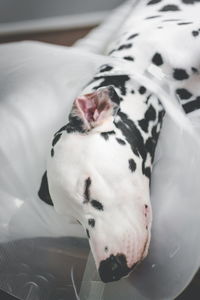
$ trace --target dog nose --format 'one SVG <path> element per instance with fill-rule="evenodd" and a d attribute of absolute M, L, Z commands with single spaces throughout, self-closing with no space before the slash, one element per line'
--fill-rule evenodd
<path fill-rule="evenodd" d="M 115 256 L 113 255 L 112 255 L 108 258 L 105 260 L 101 261 L 99 268 L 99 274 L 102 281 L 106 283 L 109 282 L 116 281 L 127 275 L 128 275 L 132 268 L 128 268 L 126 260 L 126 257 L 122 254 L 120 254 Z"/>

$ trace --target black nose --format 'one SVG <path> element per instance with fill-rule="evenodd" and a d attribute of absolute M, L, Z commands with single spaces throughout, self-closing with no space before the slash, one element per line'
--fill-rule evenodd
<path fill-rule="evenodd" d="M 109 282 L 116 281 L 129 274 L 132 268 L 128 268 L 126 260 L 126 257 L 122 254 L 120 254 L 115 256 L 113 255 L 110 256 L 110 257 L 103 261 L 101 261 L 99 268 L 99 274 L 102 281 L 106 283 Z"/>

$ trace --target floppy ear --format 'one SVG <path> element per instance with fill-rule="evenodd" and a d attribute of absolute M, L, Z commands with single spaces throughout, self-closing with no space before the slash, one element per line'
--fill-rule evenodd
<path fill-rule="evenodd" d="M 74 103 L 73 111 L 73 115 L 77 115 L 83 122 L 87 130 L 95 127 L 103 123 L 107 119 L 112 116 L 116 114 L 119 107 L 118 102 L 119 104 L 119 98 L 117 94 L 112 86 L 102 87 L 98 89 L 92 93 L 83 95 L 77 98 Z"/>
<path fill-rule="evenodd" d="M 40 187 L 38 193 L 39 198 L 46 203 L 52 206 L 54 206 L 54 205 L 51 198 L 49 191 L 47 175 L 47 171 L 44 172 L 46 173 L 44 173 L 42 178 Z"/>

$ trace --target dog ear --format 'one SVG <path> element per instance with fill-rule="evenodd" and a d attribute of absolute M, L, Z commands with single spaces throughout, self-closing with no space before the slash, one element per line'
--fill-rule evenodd
<path fill-rule="evenodd" d="M 42 178 L 40 187 L 38 193 L 39 198 L 43 201 L 49 205 L 54 206 L 54 205 L 51 198 L 49 191 L 48 181 L 47 176 L 47 171 L 44 172 L 46 173 L 44 173 Z"/>
<path fill-rule="evenodd" d="M 103 123 L 107 119 L 112 116 L 113 116 L 117 113 L 119 106 L 119 102 L 120 102 L 119 98 L 117 94 L 112 86 L 104 87 L 98 89 L 90 94 L 86 94 L 77 98 L 74 103 L 74 111 L 73 115 L 77 115 L 83 122 L 87 130 L 95 127 Z"/>

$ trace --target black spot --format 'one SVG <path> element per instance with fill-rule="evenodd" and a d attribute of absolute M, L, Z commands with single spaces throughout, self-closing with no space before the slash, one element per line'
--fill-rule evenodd
<path fill-rule="evenodd" d="M 158 137 L 158 135 L 156 133 L 156 130 L 154 130 L 154 136 L 149 137 L 146 141 L 145 146 L 148 153 L 150 153 L 151 157 L 151 162 L 153 163 L 155 148 L 157 143 Z M 155 138 L 155 133 L 156 135 L 156 136 Z"/>
<path fill-rule="evenodd" d="M 52 147 L 51 152 L 51 157 L 55 156 L 54 155 L 54 149 Z"/>
<path fill-rule="evenodd" d="M 180 98 L 181 99 L 183 100 L 187 100 L 192 97 L 192 95 L 187 89 L 181 88 L 182 89 L 177 89 L 176 92 Z"/>
<path fill-rule="evenodd" d="M 124 56 L 123 58 L 130 61 L 134 61 L 134 58 L 131 56 Z"/>
<path fill-rule="evenodd" d="M 108 247 L 107 246 L 104 248 L 105 250 L 106 253 L 108 251 Z"/>
<path fill-rule="evenodd" d="M 147 5 L 151 5 L 156 4 L 162 1 L 163 0 L 152 0 L 148 2 Z"/>
<path fill-rule="evenodd" d="M 144 18 L 147 19 L 145 20 L 154 19 L 162 16 L 159 15 L 155 15 L 157 16 L 151 16 Z"/>
<path fill-rule="evenodd" d="M 190 102 L 183 105 L 183 109 L 184 109 L 186 113 L 190 113 L 198 109 L 200 109 L 200 96 L 198 96 L 194 101 L 190 101 Z"/>
<path fill-rule="evenodd" d="M 133 159 L 129 159 L 129 170 L 130 168 L 131 172 L 134 172 L 136 169 L 136 164 L 134 160 Z"/>
<path fill-rule="evenodd" d="M 200 0 L 182 0 L 183 3 L 188 4 L 194 4 L 196 2 L 200 2 Z"/>
<path fill-rule="evenodd" d="M 106 132 L 101 132 L 100 135 L 106 140 L 110 139 L 109 138 L 109 135 L 111 135 L 115 134 L 115 131 L 110 131 Z"/>
<path fill-rule="evenodd" d="M 113 69 L 113 67 L 109 65 L 104 65 L 100 67 L 100 72 L 105 72 L 109 71 Z"/>
<path fill-rule="evenodd" d="M 144 142 L 141 133 L 136 126 L 136 125 L 131 119 L 130 120 L 126 114 L 120 111 L 119 113 L 118 111 L 118 115 L 121 119 L 120 121 L 116 122 L 114 122 L 116 126 L 122 133 L 128 143 L 129 143 L 134 154 L 138 156 L 141 155 L 143 159 L 144 157 L 145 159 L 146 151 L 145 153 Z"/>
<path fill-rule="evenodd" d="M 102 210 L 103 211 L 104 210 L 103 206 L 99 201 L 95 200 L 91 200 L 90 202 L 93 207 L 98 210 Z"/>
<path fill-rule="evenodd" d="M 147 96 L 145 103 L 148 104 L 149 100 L 150 99 L 152 95 L 151 94 Z"/>
<path fill-rule="evenodd" d="M 135 91 L 133 90 L 130 91 L 132 92 L 130 93 L 135 94 Z"/>
<path fill-rule="evenodd" d="M 90 193 L 91 179 L 89 176 L 85 181 L 85 186 L 84 195 L 84 199 L 83 203 L 88 203 L 90 199 Z"/>
<path fill-rule="evenodd" d="M 66 131 L 66 125 L 65 125 L 57 131 L 54 135 L 55 136 L 59 133 L 64 132 L 62 131 Z"/>
<path fill-rule="evenodd" d="M 60 134 L 56 134 L 53 139 L 52 144 L 53 148 L 59 140 L 62 135 L 62 133 L 58 133 Z"/>
<path fill-rule="evenodd" d="M 100 84 L 94 87 L 94 89 L 98 89 L 100 87 L 111 85 L 112 85 L 117 88 L 119 88 L 122 95 L 126 95 L 126 86 L 125 88 L 126 81 L 129 81 L 130 79 L 131 78 L 127 75 L 113 75 L 109 76 L 100 76 L 94 77 L 94 78 L 90 83 L 94 82 L 98 80 L 102 80 Z M 118 97 L 117 103 L 118 105 L 121 99 L 121 98 Z"/>
<path fill-rule="evenodd" d="M 199 72 L 198 71 L 198 69 L 194 67 L 192 67 L 191 70 L 195 73 Z"/>
<path fill-rule="evenodd" d="M 71 133 L 76 132 L 84 133 L 85 132 L 84 125 L 83 119 L 82 121 L 78 116 L 75 116 L 71 113 L 70 113 L 69 118 L 69 122 L 66 126 L 66 129 L 67 133 Z"/>
<path fill-rule="evenodd" d="M 176 21 L 180 21 L 180 19 L 166 19 L 162 21 L 165 22 L 169 22 Z"/>
<path fill-rule="evenodd" d="M 145 113 L 144 119 L 143 119 L 139 121 L 138 122 L 139 125 L 142 129 L 143 130 L 146 132 L 148 132 L 149 122 L 155 120 L 156 116 L 156 112 L 152 105 L 151 104 Z"/>
<path fill-rule="evenodd" d="M 148 205 L 146 203 L 145 206 L 146 210 L 148 207 Z"/>
<path fill-rule="evenodd" d="M 185 70 L 183 69 L 174 69 L 173 77 L 177 80 L 184 80 L 189 78 L 189 76 Z"/>
<path fill-rule="evenodd" d="M 149 167 L 145 167 L 146 160 L 147 156 L 147 153 L 150 153 L 153 162 L 154 151 L 155 153 L 155 147 L 158 139 L 158 135 L 159 135 L 156 130 L 152 131 L 152 137 L 149 137 L 150 140 L 152 140 L 151 145 L 151 150 L 144 142 L 144 140 L 140 131 L 132 120 L 128 118 L 126 114 L 120 111 L 119 110 L 118 115 L 121 119 L 120 121 L 116 122 L 114 122 L 116 126 L 122 133 L 125 137 L 126 141 L 129 143 L 134 154 L 141 156 L 142 160 L 142 170 L 143 174 L 149 178 L 150 178 L 151 172 L 151 168 Z M 163 110 L 159 112 L 158 117 L 158 121 L 157 126 L 162 122 L 162 118 L 164 110 Z"/>
<path fill-rule="evenodd" d="M 139 126 L 141 127 L 143 131 L 148 132 L 148 130 L 149 122 L 155 120 L 156 118 L 156 112 L 152 105 L 151 104 L 145 113 L 144 119 L 143 119 L 139 121 L 138 122 Z"/>
<path fill-rule="evenodd" d="M 160 66 L 163 64 L 163 60 L 161 55 L 159 53 L 155 53 L 155 54 L 152 59 L 152 61 L 155 65 Z"/>
<path fill-rule="evenodd" d="M 118 50 L 116 49 L 111 50 L 108 54 L 109 55 L 110 55 L 116 51 Z"/>
<path fill-rule="evenodd" d="M 138 36 L 139 34 L 137 32 L 136 34 L 132 34 L 132 35 L 128 37 L 128 40 L 132 39 Z"/>
<path fill-rule="evenodd" d="M 192 30 L 192 35 L 195 37 L 199 35 L 199 32 L 195 30 L 193 32 Z"/>
<path fill-rule="evenodd" d="M 86 229 L 86 233 L 89 240 L 90 238 L 90 236 L 89 231 L 90 230 Z"/>
<path fill-rule="evenodd" d="M 42 178 L 40 187 L 38 193 L 39 198 L 46 203 L 52 206 L 54 206 L 53 202 L 50 195 L 47 176 L 47 171 L 44 172 L 46 173 L 44 173 Z"/>
<path fill-rule="evenodd" d="M 125 141 L 119 138 L 116 138 L 117 142 L 121 145 L 125 145 L 127 143 Z"/>
<path fill-rule="evenodd" d="M 162 12 L 175 11 L 179 11 L 180 10 L 178 6 L 171 4 L 165 6 L 158 11 Z"/>
<path fill-rule="evenodd" d="M 146 92 L 146 88 L 143 86 L 141 86 L 138 91 L 139 91 L 140 94 L 144 94 Z"/>
<path fill-rule="evenodd" d="M 88 223 L 93 229 L 95 226 L 95 219 L 91 218 L 89 220 L 88 218 Z"/>
<path fill-rule="evenodd" d="M 109 86 L 108 88 L 109 92 L 109 96 L 112 101 L 113 102 L 117 104 L 119 104 L 121 100 L 114 88 L 113 86 Z M 115 109 L 117 110 L 118 109 L 118 105 Z"/>
<path fill-rule="evenodd" d="M 118 49 L 118 51 L 125 50 L 123 49 L 128 49 L 132 47 L 132 43 L 127 44 L 121 45 Z"/>
<path fill-rule="evenodd" d="M 181 22 L 177 23 L 177 25 L 188 25 L 193 23 L 191 22 Z"/>
<path fill-rule="evenodd" d="M 142 169 L 143 173 L 146 177 L 150 179 L 151 177 L 151 168 L 149 167 L 145 167 L 145 164 L 143 160 Z"/>

